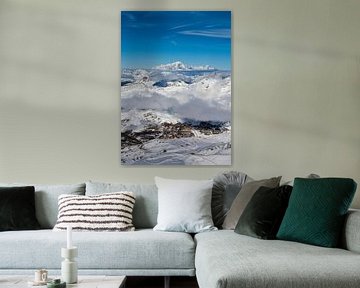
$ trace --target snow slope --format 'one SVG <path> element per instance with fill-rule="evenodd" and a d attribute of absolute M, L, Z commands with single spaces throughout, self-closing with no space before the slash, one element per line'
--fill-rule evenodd
<path fill-rule="evenodd" d="M 143 131 L 152 127 L 157 127 L 164 123 L 170 123 L 172 124 L 181 123 L 181 119 L 167 113 L 157 111 L 149 110 L 132 110 L 130 111 L 122 112 L 122 118 L 121 116 L 122 126 L 122 132 L 132 131 L 133 132 L 139 132 Z"/>
<path fill-rule="evenodd" d="M 122 136 L 121 163 L 132 165 L 231 165 L 231 73 L 227 71 L 218 71 L 213 67 L 206 65 L 197 67 L 184 64 L 178 61 L 173 63 L 160 65 L 152 69 L 123 69 L 121 83 L 121 130 Z"/>
<path fill-rule="evenodd" d="M 194 137 L 174 139 L 156 139 L 146 142 L 145 144 L 128 146 L 121 151 L 121 159 L 122 163 L 134 165 L 151 165 L 155 164 L 160 165 L 231 165 L 231 134 L 229 131 L 220 134 L 207 136 L 203 135 L 199 137 Z"/>

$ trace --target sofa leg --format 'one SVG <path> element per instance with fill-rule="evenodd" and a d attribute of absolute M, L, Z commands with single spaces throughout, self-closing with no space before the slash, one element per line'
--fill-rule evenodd
<path fill-rule="evenodd" d="M 164 288 L 170 288 L 170 276 L 164 276 Z"/>

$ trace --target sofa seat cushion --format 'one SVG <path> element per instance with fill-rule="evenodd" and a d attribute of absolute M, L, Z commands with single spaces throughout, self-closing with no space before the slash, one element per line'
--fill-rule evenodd
<path fill-rule="evenodd" d="M 78 255 L 77 260 L 79 270 L 88 269 L 115 269 L 120 270 L 133 269 L 194 269 L 194 261 L 195 245 L 191 236 L 185 233 L 171 232 L 161 232 L 150 229 L 145 229 L 131 232 L 73 232 L 73 244 L 78 247 Z M 31 269 L 35 270 L 40 268 L 53 269 L 60 269 L 62 259 L 60 254 L 61 252 L 61 247 L 66 247 L 66 232 L 60 232 L 49 230 L 32 230 L 30 231 L 1 232 L 0 243 L 0 269 Z"/>
<path fill-rule="evenodd" d="M 195 266 L 198 283 L 200 288 L 230 288 L 245 287 L 258 288 L 268 287 L 281 288 L 302 288 L 309 287 L 316 288 L 320 287 L 335 288 L 357 287 L 360 282 L 360 254 L 341 249 L 319 247 L 295 242 L 276 240 L 263 240 L 243 235 L 240 235 L 228 230 L 201 233 L 195 236 L 196 248 Z"/>

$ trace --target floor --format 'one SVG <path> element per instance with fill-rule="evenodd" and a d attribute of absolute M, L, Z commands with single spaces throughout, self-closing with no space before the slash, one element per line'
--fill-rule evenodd
<path fill-rule="evenodd" d="M 164 277 L 134 277 L 128 276 L 126 282 L 126 288 L 140 287 L 143 288 L 163 288 L 164 286 Z M 173 288 L 198 288 L 197 282 L 195 277 L 171 277 L 170 280 L 170 287 Z"/>

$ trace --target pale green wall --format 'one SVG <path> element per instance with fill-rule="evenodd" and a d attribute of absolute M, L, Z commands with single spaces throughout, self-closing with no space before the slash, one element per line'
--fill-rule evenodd
<path fill-rule="evenodd" d="M 350 176 L 360 183 L 360 1 L 338 0 L 329 1 L 233 0 L 167 0 L 70 1 L 0 0 L 0 182 L 23 182 L 70 183 L 88 180 L 152 182 L 155 175 L 180 178 L 209 178 L 221 171 L 231 169 L 244 171 L 255 178 L 283 175 L 285 179 L 314 172 L 324 176 Z M 229 167 L 142 167 L 120 167 L 119 157 L 119 12 L 123 9 L 178 10 L 212 9 L 233 10 L 233 165 Z M 360 207 L 360 195 L 353 206 Z"/>

